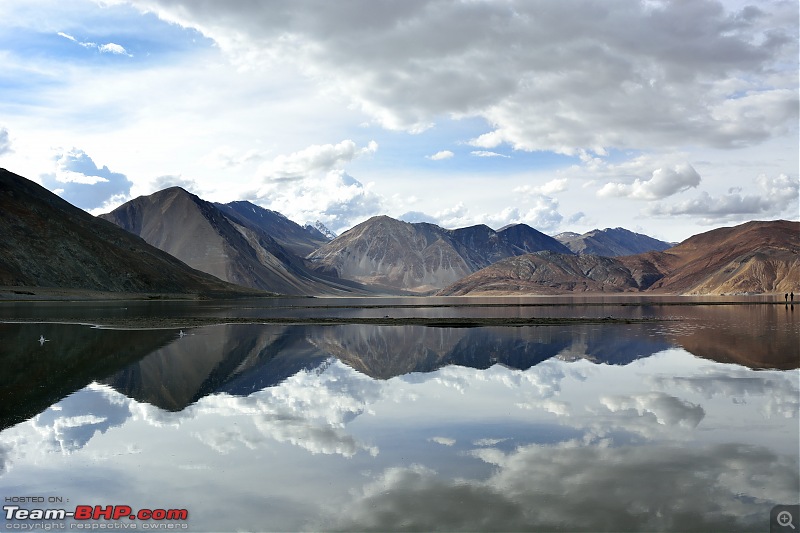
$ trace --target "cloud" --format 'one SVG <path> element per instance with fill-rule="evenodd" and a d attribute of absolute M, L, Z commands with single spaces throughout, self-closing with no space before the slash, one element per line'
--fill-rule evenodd
<path fill-rule="evenodd" d="M 385 128 L 420 132 L 442 117 L 482 117 L 492 129 L 472 139 L 473 146 L 490 149 L 504 143 L 521 150 L 548 150 L 570 153 L 585 147 L 687 146 L 735 147 L 754 144 L 796 128 L 798 114 L 796 76 L 797 37 L 796 10 L 789 1 L 759 5 L 758 17 L 751 8 L 737 9 L 712 0 L 688 2 L 586 2 L 578 9 L 566 2 L 449 2 L 438 0 L 393 3 L 361 2 L 262 4 L 239 0 L 220 3 L 190 0 L 130 0 L 142 10 L 154 12 L 163 19 L 193 28 L 214 40 L 236 62 L 247 69 L 279 63 L 296 65 L 308 78 L 350 100 L 352 104 Z"/>
<path fill-rule="evenodd" d="M 601 398 L 600 403 L 607 407 L 610 411 L 615 412 L 630 410 L 636 411 L 641 416 L 652 416 L 659 424 L 671 426 L 678 425 L 690 428 L 696 427 L 705 416 L 705 412 L 701 406 L 693 404 L 661 392 L 626 396 L 610 396 Z"/>
<path fill-rule="evenodd" d="M 451 151 L 447 150 L 443 150 L 429 156 L 425 156 L 429 159 L 437 161 L 442 160 L 453 158 L 455 154 Z"/>
<path fill-rule="evenodd" d="M 256 149 L 249 149 L 245 151 L 241 151 L 229 146 L 220 146 L 203 158 L 203 161 L 210 165 L 228 170 L 240 167 L 248 163 L 261 161 L 266 159 L 266 155 L 261 151 Z"/>
<path fill-rule="evenodd" d="M 485 439 L 479 439 L 473 442 L 473 446 L 484 447 L 488 447 L 495 446 L 510 439 L 506 438 L 487 438 Z"/>
<path fill-rule="evenodd" d="M 797 178 L 782 174 L 772 178 L 762 173 L 755 181 L 759 194 L 744 194 L 736 192 L 714 196 L 704 191 L 694 198 L 675 203 L 671 205 L 656 204 L 647 208 L 644 213 L 649 216 L 687 216 L 698 217 L 700 222 L 709 224 L 727 221 L 738 221 L 756 217 L 778 216 L 786 211 L 796 217 L 800 184 Z"/>
<path fill-rule="evenodd" d="M 124 47 L 118 44 L 114 43 L 108 43 L 106 44 L 100 45 L 98 49 L 102 53 L 110 53 L 120 55 L 126 55 L 132 58 L 132 55 L 127 53 Z"/>
<path fill-rule="evenodd" d="M 341 508 L 331 519 L 336 529 L 366 531 L 422 530 L 571 531 L 595 530 L 634 531 L 675 531 L 693 529 L 709 531 L 743 531 L 758 528 L 774 503 L 793 500 L 797 489 L 797 459 L 776 455 L 763 447 L 726 444 L 698 447 L 662 445 L 612 447 L 567 441 L 554 445 L 527 445 L 506 454 L 497 449 L 481 448 L 472 454 L 495 468 L 487 480 L 448 479 L 429 468 L 419 465 L 389 468 L 364 486 L 353 501 Z"/>
<path fill-rule="evenodd" d="M 370 217 L 384 212 L 384 198 L 372 190 L 372 184 L 365 185 L 342 170 L 333 170 L 322 176 L 295 178 L 284 181 L 270 180 L 256 192 L 250 194 L 249 199 L 265 208 L 282 213 L 290 219 L 302 224 L 311 221 L 320 221 L 337 234 Z"/>
<path fill-rule="evenodd" d="M 345 140 L 337 144 L 313 145 L 299 151 L 286 155 L 281 155 L 263 164 L 259 168 L 258 173 L 268 180 L 278 181 L 295 180 L 303 179 L 313 174 L 341 169 L 344 165 L 361 156 L 375 153 L 379 147 L 375 141 L 371 141 L 366 147 L 358 148 L 353 140 Z"/>
<path fill-rule="evenodd" d="M 457 228 L 480 224 L 485 224 L 496 229 L 511 224 L 523 223 L 543 231 L 555 229 L 564 218 L 559 211 L 559 201 L 548 196 L 531 192 L 524 200 L 527 205 L 523 207 L 508 207 L 493 213 L 472 213 L 462 202 L 456 205 L 437 212 L 430 216 L 439 225 L 446 228 Z"/>
<path fill-rule="evenodd" d="M 92 42 L 86 42 L 80 41 L 73 36 L 63 32 L 58 32 L 57 35 L 69 40 L 85 48 L 91 48 L 96 49 L 101 53 L 110 53 L 116 55 L 124 55 L 129 57 L 133 57 L 133 55 L 128 53 L 124 47 L 116 43 L 99 44 Z"/>
<path fill-rule="evenodd" d="M 0 156 L 4 155 L 13 151 L 11 147 L 11 142 L 8 130 L 4 126 L 0 130 Z"/>
<path fill-rule="evenodd" d="M 430 215 L 417 211 L 410 211 L 400 215 L 397 217 L 399 220 L 411 223 L 419 223 L 421 222 L 434 224 L 438 224 L 438 220 Z"/>
<path fill-rule="evenodd" d="M 10 470 L 11 464 L 10 456 L 13 449 L 10 446 L 0 443 L 0 475 L 4 475 Z"/>
<path fill-rule="evenodd" d="M 70 150 L 58 153 L 54 159 L 56 168 L 54 173 L 41 175 L 44 186 L 52 191 L 57 191 L 60 196 L 72 204 L 87 210 L 99 208 L 103 208 L 130 196 L 130 191 L 133 184 L 124 174 L 112 172 L 106 165 L 99 169 L 89 156 L 82 150 L 74 148 Z"/>
<path fill-rule="evenodd" d="M 261 390 L 247 397 L 239 397 L 223 394 L 206 397 L 186 410 L 191 418 L 200 414 L 247 415 L 253 420 L 246 431 L 241 426 L 235 429 L 215 429 L 196 434 L 197 438 L 220 453 L 228 453 L 242 445 L 252 449 L 266 439 L 289 443 L 304 449 L 313 454 L 353 456 L 362 450 L 375 457 L 379 452 L 378 448 L 358 441 L 346 431 L 345 425 L 367 410 L 367 406 L 377 401 L 383 393 L 383 385 L 359 373 L 337 360 L 330 360 L 317 369 L 300 371 L 277 386 Z"/>
<path fill-rule="evenodd" d="M 516 193 L 528 195 L 552 195 L 567 190 L 567 184 L 568 180 L 565 178 L 556 178 L 540 186 L 531 186 L 527 185 L 518 187 L 512 191 Z"/>
<path fill-rule="evenodd" d="M 196 181 L 191 179 L 185 178 L 179 175 L 164 175 L 158 177 L 153 180 L 152 185 L 155 191 L 162 190 L 171 187 L 180 187 L 190 192 L 195 193 L 200 189 Z"/>
<path fill-rule="evenodd" d="M 747 397 L 764 397 L 767 401 L 764 412 L 768 417 L 797 418 L 800 411 L 800 391 L 795 380 L 779 372 L 760 372 L 756 375 L 747 369 L 731 367 L 724 371 L 710 368 L 701 373 L 691 376 L 671 376 L 657 375 L 648 379 L 654 386 L 676 388 L 700 395 L 708 399 L 721 396 L 735 402 L 744 403 Z"/>
<path fill-rule="evenodd" d="M 343 167 L 357 158 L 375 153 L 379 147 L 373 140 L 360 149 L 353 140 L 344 140 L 337 144 L 313 145 L 296 152 L 278 156 L 260 165 L 257 173 L 263 184 L 256 189 L 245 194 L 246 198 L 268 209 L 276 211 L 301 224 L 319 221 L 337 234 L 370 217 L 384 212 L 384 198 L 372 190 L 372 184 L 364 184 L 344 171 Z"/>
<path fill-rule="evenodd" d="M 132 416 L 128 403 L 115 392 L 103 386 L 91 385 L 89 387 L 74 393 L 60 402 L 57 407 L 51 407 L 35 417 L 32 421 L 32 425 L 39 434 L 43 442 L 64 453 L 70 453 L 82 448 L 98 433 L 105 433 L 109 428 L 121 426 Z"/>
<path fill-rule="evenodd" d="M 491 151 L 471 151 L 471 155 L 478 157 L 493 157 L 510 158 L 510 156 Z"/>
<path fill-rule="evenodd" d="M 685 163 L 665 168 L 658 168 L 653 171 L 651 177 L 645 180 L 637 179 L 631 184 L 616 182 L 608 183 L 597 192 L 597 196 L 604 197 L 616 196 L 642 200 L 659 200 L 698 186 L 701 181 L 701 177 L 690 164 Z"/>

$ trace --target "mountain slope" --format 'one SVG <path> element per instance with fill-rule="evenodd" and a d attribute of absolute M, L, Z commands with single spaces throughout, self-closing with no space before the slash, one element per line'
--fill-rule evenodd
<path fill-rule="evenodd" d="M 503 260 L 462 279 L 440 291 L 439 295 L 496 294 L 557 294 L 575 292 L 598 292 L 647 291 L 672 294 L 736 294 L 747 293 L 800 292 L 800 223 L 784 221 L 760 222 L 755 221 L 731 228 L 722 228 L 697 235 L 666 251 L 611 258 L 590 255 L 568 256 L 543 252 Z"/>
<path fill-rule="evenodd" d="M 559 234 L 555 238 L 566 246 L 574 253 L 582 255 L 596 255 L 610 257 L 633 255 L 653 251 L 662 251 L 670 248 L 672 244 L 618 227 L 619 228 L 608 228 L 601 230 L 593 230 L 582 235 L 569 232 Z"/>
<path fill-rule="evenodd" d="M 195 268 L 235 284 L 286 294 L 316 294 L 349 291 L 353 288 L 338 282 L 330 282 L 308 270 L 301 259 L 284 248 L 269 235 L 252 224 L 239 224 L 216 206 L 178 187 L 174 187 L 134 199 L 102 217 L 141 237 L 154 246 L 180 259 Z"/>
<path fill-rule="evenodd" d="M 525 224 L 515 224 L 503 227 L 497 232 L 503 240 L 517 249 L 520 255 L 542 251 L 550 251 L 558 253 L 569 254 L 573 253 L 567 246 L 555 239 Z"/>
<path fill-rule="evenodd" d="M 658 292 L 697 294 L 761 293 L 798 291 L 800 287 L 800 222 L 780 221 L 753 221 L 737 226 L 717 229 L 691 237 L 666 252 L 651 254 L 645 257 L 669 262 L 673 265 L 651 289 Z"/>
<path fill-rule="evenodd" d="M 590 255 L 570 255 L 547 252 L 540 252 L 516 257 L 507 258 L 463 278 L 439 292 L 438 295 L 457 296 L 463 295 L 527 293 L 534 294 L 561 294 L 571 292 L 610 292 L 637 291 L 641 287 L 633 275 L 623 264 L 615 259 Z"/>
<path fill-rule="evenodd" d="M 0 285 L 77 289 L 84 290 L 141 293 L 178 293 L 211 296 L 218 295 L 255 294 L 253 291 L 234 286 L 191 268 L 177 259 L 150 245 L 141 239 L 105 221 L 95 218 L 33 182 L 0 168 Z"/>
<path fill-rule="evenodd" d="M 525 253 L 532 248 L 540 250 L 547 247 L 569 251 L 553 239 L 527 226 L 515 226 L 503 232 L 497 232 L 484 225 L 448 230 L 429 223 L 409 223 L 378 215 L 354 227 L 308 256 L 313 268 L 338 277 L 389 288 L 424 292 L 443 287 L 500 259 Z"/>
<path fill-rule="evenodd" d="M 227 216 L 238 224 L 265 232 L 283 247 L 298 256 L 305 257 L 330 240 L 313 228 L 313 232 L 290 220 L 282 214 L 262 207 L 247 201 L 235 201 L 226 204 L 214 203 L 216 207 L 223 211 Z"/>

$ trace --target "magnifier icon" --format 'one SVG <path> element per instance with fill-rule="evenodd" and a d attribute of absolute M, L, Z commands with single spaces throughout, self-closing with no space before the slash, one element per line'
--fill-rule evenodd
<path fill-rule="evenodd" d="M 793 518 L 792 514 L 787 511 L 783 511 L 777 514 L 776 519 L 779 525 L 783 527 L 789 526 L 793 531 L 796 529 L 792 522 Z"/>

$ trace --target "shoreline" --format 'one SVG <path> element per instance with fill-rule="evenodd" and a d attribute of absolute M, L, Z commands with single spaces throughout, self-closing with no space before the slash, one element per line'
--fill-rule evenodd
<path fill-rule="evenodd" d="M 451 328 L 542 326 L 591 324 L 632 324 L 665 322 L 670 320 L 658 318 L 616 318 L 610 316 L 601 318 L 579 317 L 508 317 L 471 317 L 467 318 L 413 317 L 268 317 L 185 317 L 165 318 L 161 317 L 145 318 L 138 317 L 102 319 L 96 321 L 35 318 L 0 319 L 0 324 L 54 324 L 81 325 L 101 329 L 166 329 L 189 328 L 235 324 L 270 325 L 311 325 L 326 326 L 347 325 L 416 326 Z"/>
<path fill-rule="evenodd" d="M 450 300 L 446 303 L 433 303 L 383 304 L 301 305 L 293 304 L 286 307 L 299 308 L 307 307 L 348 308 L 426 308 L 449 307 L 505 307 L 509 306 L 528 307 L 551 305 L 708 305 L 735 304 L 794 304 L 784 300 L 784 293 L 698 294 L 673 294 L 649 292 L 568 292 L 561 294 L 491 294 L 452 296 L 375 294 L 371 295 L 313 295 L 245 294 L 234 293 L 219 295 L 176 293 L 132 293 L 37 287 L 0 286 L 0 303 L 57 303 L 150 302 L 233 302 L 252 301 L 305 300 L 311 302 L 333 302 L 344 299 L 375 300 Z M 476 302 L 482 300 L 499 300 L 505 302 Z M 558 302 L 559 299 L 571 299 L 571 303 Z"/>

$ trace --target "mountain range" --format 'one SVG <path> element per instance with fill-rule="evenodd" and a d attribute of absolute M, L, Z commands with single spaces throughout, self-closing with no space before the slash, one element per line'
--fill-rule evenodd
<path fill-rule="evenodd" d="M 721 228 L 694 236 L 667 250 L 614 258 L 589 255 L 580 256 L 548 253 L 535 253 L 503 260 L 463 278 L 440 291 L 437 295 L 540 294 L 559 294 L 569 292 L 625 292 L 642 291 L 671 294 L 725 294 L 768 293 L 797 291 L 800 280 L 800 223 L 787 221 L 758 222 L 754 221 L 730 228 Z"/>
<path fill-rule="evenodd" d="M 609 257 L 625 256 L 654 251 L 663 251 L 675 245 L 645 235 L 633 232 L 623 228 L 618 227 L 590 231 L 581 235 L 573 232 L 563 232 L 553 237 L 570 249 L 573 253 L 581 255 L 595 255 Z"/>
<path fill-rule="evenodd" d="M 357 225 L 321 247 L 307 257 L 312 267 L 319 272 L 386 289 L 403 289 L 418 293 L 430 292 L 450 284 L 461 278 L 502 259 L 541 250 L 548 250 L 571 253 L 566 247 L 554 239 L 524 224 L 518 224 L 496 231 L 483 224 L 451 231 L 429 223 L 408 223 L 385 216 L 377 216 Z"/>
<path fill-rule="evenodd" d="M 61 289 L 123 293 L 186 294 L 205 297 L 216 297 L 266 294 L 222 281 L 206 273 L 191 268 L 170 254 L 150 245 L 140 238 L 104 220 L 94 217 L 33 182 L 0 168 L 0 286 L 12 287 L 12 292 L 19 294 L 34 292 L 21 288 Z"/>
<path fill-rule="evenodd" d="M 278 293 L 296 295 L 325 294 L 362 294 L 368 291 L 356 283 L 345 280 L 332 279 L 308 269 L 301 256 L 327 241 L 319 232 L 313 233 L 277 213 L 243 201 L 226 204 L 216 204 L 203 200 L 179 187 L 171 187 L 146 196 L 139 197 L 100 217 L 142 238 L 150 244 L 174 256 L 189 265 L 230 283 Z"/>
<path fill-rule="evenodd" d="M 217 204 L 208 202 L 176 186 L 132 200 L 111 212 L 95 218 L 27 179 L 4 170 L 0 171 L 0 283 L 5 293 L 28 294 L 29 287 L 123 293 L 189 294 L 194 296 L 283 294 L 300 295 L 437 294 L 441 295 L 651 292 L 670 294 L 723 294 L 799 292 L 800 222 L 758 221 L 698 234 L 675 246 L 620 228 L 597 230 L 582 235 L 560 234 L 553 238 L 521 223 L 494 230 L 484 225 L 448 230 L 431 223 L 407 223 L 385 216 L 374 217 L 333 238 L 323 224 L 300 226 L 281 214 L 245 201 Z"/>

